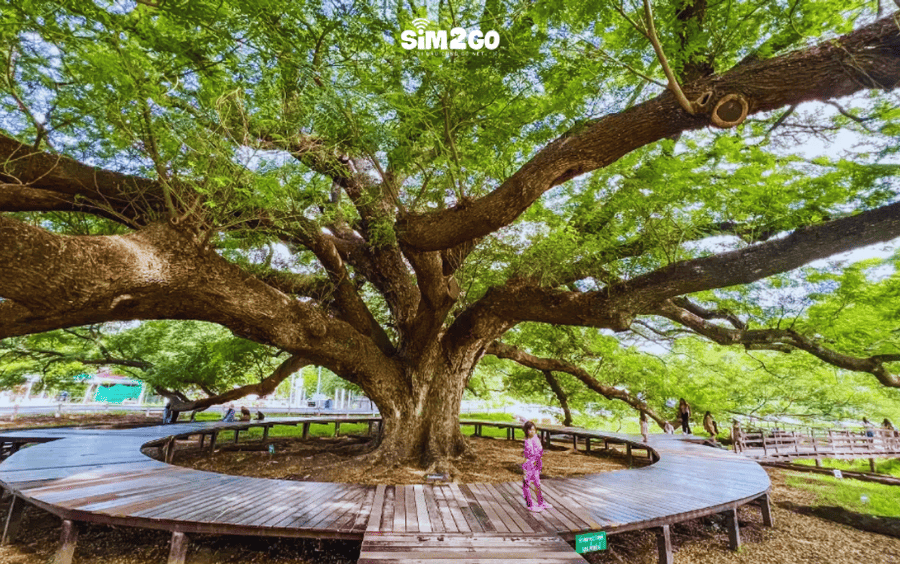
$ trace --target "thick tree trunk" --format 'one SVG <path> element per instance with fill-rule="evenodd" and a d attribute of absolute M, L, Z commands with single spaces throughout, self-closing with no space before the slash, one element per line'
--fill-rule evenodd
<path fill-rule="evenodd" d="M 468 454 L 469 450 L 459 425 L 459 418 L 462 396 L 467 380 L 467 372 L 454 371 L 441 360 L 426 363 L 425 371 L 420 367 L 408 374 L 410 381 L 417 382 L 411 393 L 397 393 L 389 395 L 373 390 L 369 395 L 379 408 L 383 427 L 379 442 L 376 448 L 369 456 L 374 464 L 385 464 L 392 465 L 407 464 L 425 469 L 430 472 L 453 472 L 453 460 Z M 426 373 L 428 378 L 415 376 Z"/>

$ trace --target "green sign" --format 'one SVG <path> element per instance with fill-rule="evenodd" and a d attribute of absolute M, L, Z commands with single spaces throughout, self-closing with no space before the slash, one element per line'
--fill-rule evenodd
<path fill-rule="evenodd" d="M 605 550 L 607 547 L 607 537 L 606 532 L 598 532 L 594 533 L 588 533 L 580 535 L 576 535 L 576 553 L 582 553 L 601 550 Z"/>
<path fill-rule="evenodd" d="M 98 386 L 94 400 L 100 402 L 117 403 L 121 403 L 125 400 L 139 398 L 141 387 L 121 384 L 117 384 L 112 386 L 104 385 Z"/>

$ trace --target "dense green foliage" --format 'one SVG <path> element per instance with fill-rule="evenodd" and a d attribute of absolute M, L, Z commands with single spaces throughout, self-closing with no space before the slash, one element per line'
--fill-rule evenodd
<path fill-rule="evenodd" d="M 841 370 L 801 352 L 748 351 L 741 347 L 723 347 L 689 335 L 673 334 L 664 338 L 644 328 L 636 328 L 645 338 L 625 338 L 591 330 L 530 325 L 510 333 L 508 340 L 542 357 L 562 358 L 589 371 L 599 381 L 640 394 L 658 413 L 671 420 L 677 419 L 675 400 L 683 396 L 693 407 L 696 423 L 707 409 L 715 414 L 723 431 L 733 417 L 792 421 L 798 424 L 828 425 L 839 420 L 900 420 L 900 390 L 885 387 L 866 374 Z M 881 352 L 896 351 L 896 290 L 900 275 L 897 259 L 864 261 L 828 271 L 814 270 L 742 290 L 762 297 L 766 300 L 721 300 L 763 326 L 781 324 L 820 333 L 835 349 L 851 352 L 876 345 Z M 506 361 L 486 358 L 470 386 L 476 397 L 489 397 L 492 391 L 505 389 L 520 400 L 559 405 L 542 373 Z M 624 418 L 628 429 L 638 428 L 632 408 L 592 392 L 570 374 L 557 373 L 572 409 L 583 412 L 574 419 L 588 425 L 616 425 Z"/>

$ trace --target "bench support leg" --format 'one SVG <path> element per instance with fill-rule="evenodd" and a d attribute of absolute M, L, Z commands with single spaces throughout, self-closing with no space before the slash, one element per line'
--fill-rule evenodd
<path fill-rule="evenodd" d="M 55 564 L 71 564 L 72 562 L 76 546 L 78 534 L 77 526 L 72 520 L 65 520 L 62 522 L 61 535 L 61 545 L 57 553 L 53 562 Z"/>
<path fill-rule="evenodd" d="M 586 437 L 585 440 L 585 451 L 589 453 L 591 452 L 591 439 L 588 437 Z"/>
<path fill-rule="evenodd" d="M 234 432 L 234 444 L 237 444 L 239 441 L 239 436 L 240 430 L 238 429 L 237 428 Z"/>
<path fill-rule="evenodd" d="M 210 454 L 214 453 L 217 439 L 218 432 L 213 432 L 210 436 L 210 441 L 209 448 Z"/>
<path fill-rule="evenodd" d="M 626 444 L 626 453 L 627 463 L 629 467 L 631 467 L 633 463 L 633 458 L 631 445 L 630 444 Z"/>
<path fill-rule="evenodd" d="M 576 435 L 572 435 L 572 448 L 577 451 L 578 447 L 578 438 Z"/>
<path fill-rule="evenodd" d="M 334 432 L 334 437 L 336 437 L 339 435 L 340 423 L 341 422 L 335 421 L 334 423 L 335 427 Z"/>
<path fill-rule="evenodd" d="M 175 531 L 172 536 L 168 564 L 185 564 L 189 541 L 187 537 L 184 533 Z"/>
<path fill-rule="evenodd" d="M 267 443 L 268 439 L 269 431 L 270 427 L 268 426 L 264 426 L 263 428 L 263 432 L 262 441 Z"/>
<path fill-rule="evenodd" d="M 310 424 L 309 422 L 305 422 L 304 424 L 303 422 L 303 432 L 302 437 L 304 440 L 308 439 L 309 433 Z"/>
<path fill-rule="evenodd" d="M 725 511 L 727 530 L 728 528 L 729 542 L 729 548 L 734 551 L 738 550 L 741 544 L 738 520 L 737 515 L 737 507 L 726 512 Z"/>
<path fill-rule="evenodd" d="M 874 458 L 869 458 L 870 471 L 873 473 L 877 472 L 876 471 L 876 467 L 875 460 Z"/>
<path fill-rule="evenodd" d="M 167 464 L 171 464 L 174 458 L 175 444 L 176 440 L 173 438 L 166 443 L 165 450 L 165 461 Z"/>
<path fill-rule="evenodd" d="M 11 501 L 8 515 L 5 524 L 2 537 L 0 544 L 6 545 L 14 542 L 24 514 L 25 502 L 20 497 L 13 496 Z"/>
<path fill-rule="evenodd" d="M 199 448 L 202 450 L 204 446 L 205 440 L 206 435 L 201 433 L 200 436 Z"/>
<path fill-rule="evenodd" d="M 668 525 L 664 525 L 656 531 L 657 541 L 658 546 L 659 564 L 673 564 L 673 552 L 671 539 L 670 526 Z"/>
<path fill-rule="evenodd" d="M 773 520 L 771 510 L 770 502 L 770 498 L 769 494 L 765 494 L 756 500 L 761 508 L 762 518 L 764 526 L 771 527 L 773 526 Z"/>

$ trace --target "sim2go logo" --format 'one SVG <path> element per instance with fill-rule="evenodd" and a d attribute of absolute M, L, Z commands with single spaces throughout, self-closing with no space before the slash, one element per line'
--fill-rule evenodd
<path fill-rule="evenodd" d="M 498 32 L 491 30 L 483 33 L 479 30 L 468 31 L 460 27 L 455 27 L 449 31 L 449 44 L 448 41 L 448 32 L 444 30 L 428 30 L 424 29 L 431 23 L 426 18 L 417 18 L 412 22 L 416 30 L 406 30 L 401 33 L 401 46 L 407 50 L 417 49 L 422 50 L 436 49 L 447 50 L 449 45 L 449 49 L 454 50 L 468 49 L 479 50 L 483 47 L 489 50 L 494 50 L 499 46 L 500 38 Z"/>

